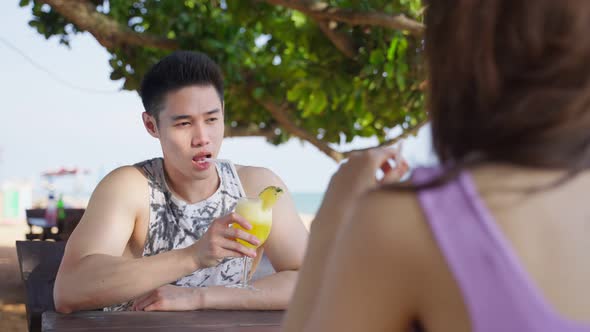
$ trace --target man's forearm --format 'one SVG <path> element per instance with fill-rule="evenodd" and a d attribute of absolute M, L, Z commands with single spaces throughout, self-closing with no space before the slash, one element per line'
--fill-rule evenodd
<path fill-rule="evenodd" d="M 298 271 L 282 271 L 258 280 L 251 285 L 259 291 L 254 291 L 246 289 L 230 288 L 218 286 L 203 288 L 200 293 L 201 298 L 200 309 L 251 310 L 285 310 L 293 293 L 298 274 Z"/>
<path fill-rule="evenodd" d="M 154 256 L 132 259 L 99 254 L 87 256 L 74 266 L 66 267 L 58 275 L 55 285 L 54 296 L 56 309 L 61 312 L 69 312 L 73 311 L 98 308 L 130 300 L 191 273 L 198 268 L 185 249 L 171 251 Z"/>

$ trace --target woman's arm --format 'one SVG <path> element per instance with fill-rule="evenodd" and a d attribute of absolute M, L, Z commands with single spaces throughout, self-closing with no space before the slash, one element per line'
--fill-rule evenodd
<path fill-rule="evenodd" d="M 304 331 L 408 331 L 413 320 L 417 319 L 419 280 L 417 274 L 419 262 L 416 246 L 419 241 L 415 232 L 417 221 L 404 218 L 403 209 L 397 213 L 392 213 L 391 205 L 398 195 L 390 193 L 374 193 L 360 200 L 352 217 L 342 229 L 332 250 L 326 270 L 321 281 L 321 289 L 310 288 L 302 292 L 319 292 L 312 316 L 302 326 Z"/>
<path fill-rule="evenodd" d="M 284 331 L 301 331 L 303 322 L 308 321 L 315 308 L 315 304 L 324 274 L 329 261 L 329 254 L 332 250 L 337 233 L 350 217 L 359 198 L 368 190 L 376 186 L 375 172 L 380 168 L 387 172 L 386 181 L 397 181 L 407 172 L 407 164 L 399 158 L 398 151 L 391 149 L 375 149 L 351 156 L 350 160 L 333 176 L 321 207 L 312 225 L 309 243 L 297 286 L 284 323 Z M 382 167 L 390 157 L 397 160 L 400 167 L 393 169 Z"/>

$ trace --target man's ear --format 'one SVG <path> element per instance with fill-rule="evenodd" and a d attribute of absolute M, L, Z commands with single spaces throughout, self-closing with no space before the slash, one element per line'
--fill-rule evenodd
<path fill-rule="evenodd" d="M 159 138 L 159 133 L 156 120 L 155 118 L 146 112 L 142 112 L 142 119 L 145 127 L 147 131 L 151 136 L 155 138 Z"/>

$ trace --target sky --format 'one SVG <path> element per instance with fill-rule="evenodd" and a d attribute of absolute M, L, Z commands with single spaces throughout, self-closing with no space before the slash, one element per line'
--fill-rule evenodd
<path fill-rule="evenodd" d="M 18 0 L 0 0 L 0 99 L 0 184 L 18 180 L 30 180 L 35 185 L 40 183 L 40 172 L 61 167 L 77 167 L 90 170 L 83 185 L 93 187 L 100 178 L 116 167 L 134 163 L 162 155 L 158 141 L 147 134 L 141 121 L 142 106 L 138 93 L 119 90 L 122 83 L 110 80 L 109 55 L 88 33 L 80 34 L 73 38 L 70 48 L 59 44 L 56 38 L 47 40 L 28 26 L 31 9 L 18 7 Z M 219 156 L 239 164 L 268 167 L 278 174 L 292 192 L 323 192 L 338 165 L 310 144 L 294 139 L 277 147 L 267 143 L 261 138 L 228 138 L 224 142 Z M 425 127 L 416 138 L 409 138 L 404 144 L 404 154 L 412 167 L 433 162 L 429 128 Z M 344 150 L 376 145 L 375 139 L 357 139 L 352 144 L 338 148 Z"/>

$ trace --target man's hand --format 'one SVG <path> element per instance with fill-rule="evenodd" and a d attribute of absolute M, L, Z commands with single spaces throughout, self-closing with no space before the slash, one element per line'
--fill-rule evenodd
<path fill-rule="evenodd" d="M 135 300 L 133 306 L 133 311 L 186 311 L 201 309 L 199 293 L 199 288 L 188 288 L 170 285 L 165 285 Z"/>
<path fill-rule="evenodd" d="M 234 227 L 230 227 L 231 224 L 235 223 L 248 230 L 253 227 L 243 218 L 234 212 L 228 215 L 220 218 L 213 221 L 208 230 L 196 243 L 191 246 L 194 258 L 199 268 L 205 268 L 218 265 L 225 257 L 240 257 L 247 256 L 252 258 L 256 257 L 256 250 L 247 247 L 237 242 L 236 239 L 241 239 L 257 247 L 261 242 L 254 236 L 244 231 Z"/>

